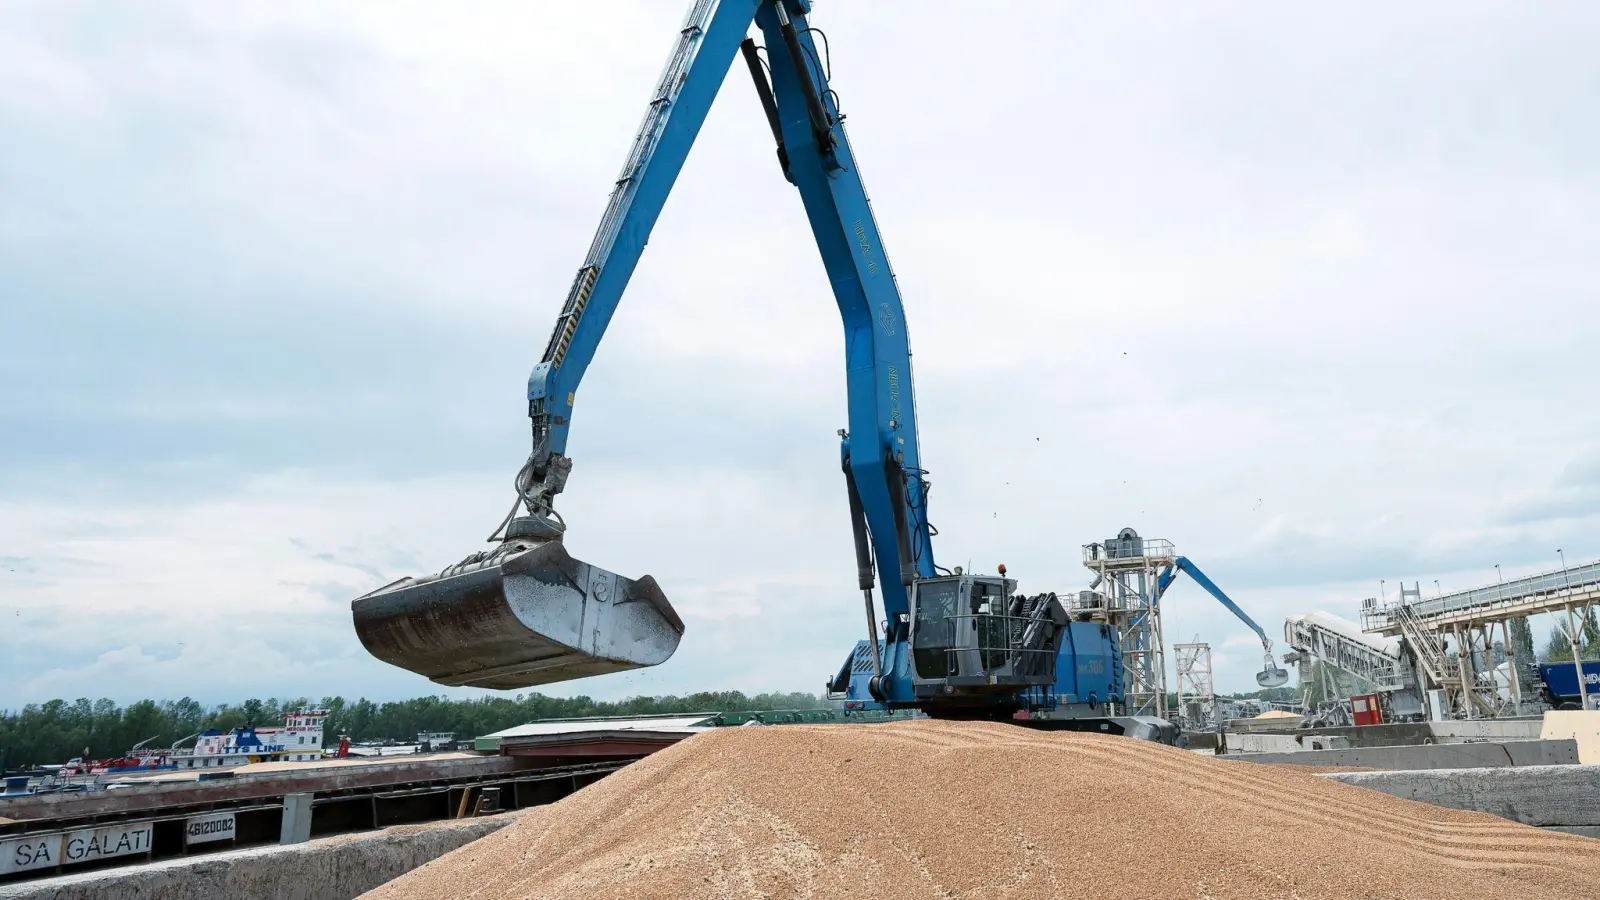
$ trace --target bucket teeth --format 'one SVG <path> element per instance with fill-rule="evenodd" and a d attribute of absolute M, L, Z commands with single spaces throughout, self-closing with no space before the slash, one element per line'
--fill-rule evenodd
<path fill-rule="evenodd" d="M 549 540 L 499 557 L 492 564 L 424 579 L 407 578 L 354 600 L 351 607 L 355 630 L 364 647 L 377 658 L 445 685 L 514 689 L 657 665 L 672 657 L 685 626 L 651 576 L 629 579 L 570 557 L 561 542 Z"/>

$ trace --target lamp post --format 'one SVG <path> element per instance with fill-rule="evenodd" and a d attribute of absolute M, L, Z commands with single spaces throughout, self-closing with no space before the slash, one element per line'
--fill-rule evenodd
<path fill-rule="evenodd" d="M 1436 594 L 1442 598 L 1442 588 L 1438 579 L 1435 579 L 1436 590 Z"/>

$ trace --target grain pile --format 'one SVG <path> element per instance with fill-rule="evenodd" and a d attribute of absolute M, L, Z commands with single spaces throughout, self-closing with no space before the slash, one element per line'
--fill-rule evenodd
<path fill-rule="evenodd" d="M 881 725 L 717 729 L 684 741 L 366 895 L 371 900 L 558 898 L 1045 898 L 1222 898 L 1248 900 L 1453 897 L 1592 898 L 1600 893 L 1600 841 L 1545 832 L 1486 815 L 1445 810 L 1350 787 L 1287 768 L 1225 761 L 1122 738 L 1035 732 L 1008 725 L 919 721 Z"/>

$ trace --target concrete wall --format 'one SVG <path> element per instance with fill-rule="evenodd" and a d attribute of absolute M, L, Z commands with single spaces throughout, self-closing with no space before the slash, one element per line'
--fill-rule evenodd
<path fill-rule="evenodd" d="M 1542 718 L 1538 717 L 1522 718 L 1429 722 L 1427 726 L 1438 742 L 1490 739 L 1511 740 L 1531 740 L 1541 737 Z"/>
<path fill-rule="evenodd" d="M 520 814 L 513 812 L 490 817 L 327 838 L 289 846 L 262 847 L 169 860 L 143 865 L 0 885 L 0 900 L 212 900 L 229 897 L 253 900 L 349 900 L 455 849 L 514 822 Z"/>
<path fill-rule="evenodd" d="M 1386 724 L 1386 725 L 1306 729 L 1287 728 L 1270 731 L 1259 730 L 1248 733 L 1230 732 L 1225 735 L 1229 750 L 1245 752 L 1291 752 L 1298 749 L 1310 750 L 1495 741 L 1522 741 L 1540 739 L 1543 722 L 1540 718 L 1508 719 Z M 1194 745 L 1209 745 L 1200 740 Z"/>
<path fill-rule="evenodd" d="M 1558 826 L 1581 834 L 1600 826 L 1600 765 L 1566 765 L 1393 772 L 1336 773 L 1322 776 L 1348 784 L 1443 807 L 1488 813 L 1525 824 L 1546 827 Z"/>
<path fill-rule="evenodd" d="M 1265 752 L 1287 753 L 1298 752 L 1302 747 L 1293 735 L 1230 733 L 1222 735 L 1229 752 L 1246 752 L 1250 753 Z"/>
<path fill-rule="evenodd" d="M 1284 729 L 1273 734 L 1302 742 L 1309 742 L 1313 736 L 1325 742 L 1332 741 L 1332 746 L 1347 746 L 1351 747 L 1372 746 L 1386 746 L 1406 744 L 1422 744 L 1428 741 L 1440 742 L 1440 738 L 1430 727 L 1431 723 L 1398 723 L 1384 725 L 1335 727 L 1304 729 Z M 1275 736 L 1260 732 L 1259 737 Z M 1535 733 L 1529 737 L 1539 736 Z"/>
<path fill-rule="evenodd" d="M 1228 733 L 1223 736 L 1228 752 L 1249 753 L 1286 753 L 1345 748 L 1352 745 L 1345 737 L 1314 734 L 1295 735 L 1291 734 L 1246 734 Z"/>
<path fill-rule="evenodd" d="M 1473 720 L 1410 723 L 1297 730 L 1289 733 L 1299 736 L 1314 735 L 1344 739 L 1350 747 L 1435 743 L 1453 743 L 1488 740 L 1532 740 L 1541 737 L 1542 719 L 1534 717 L 1517 719 Z"/>
<path fill-rule="evenodd" d="M 1568 740 L 1529 740 L 1381 747 L 1362 747 L 1314 751 L 1266 752 L 1230 754 L 1227 758 L 1250 762 L 1397 770 L 1470 769 L 1496 767 L 1574 765 L 1580 762 L 1576 741 Z"/>

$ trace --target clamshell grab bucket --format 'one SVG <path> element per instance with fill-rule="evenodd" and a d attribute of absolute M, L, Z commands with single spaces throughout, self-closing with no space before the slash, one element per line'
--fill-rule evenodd
<path fill-rule="evenodd" d="M 1289 681 L 1289 673 L 1276 665 L 1270 654 L 1266 657 L 1264 669 L 1255 676 L 1259 686 L 1265 688 L 1274 688 L 1282 686 Z"/>
<path fill-rule="evenodd" d="M 657 665 L 673 656 L 685 626 L 651 576 L 629 579 L 570 557 L 559 540 L 514 546 L 476 566 L 456 566 L 436 576 L 403 579 L 352 601 L 354 627 L 364 647 L 375 657 L 444 685 L 514 689 Z"/>

